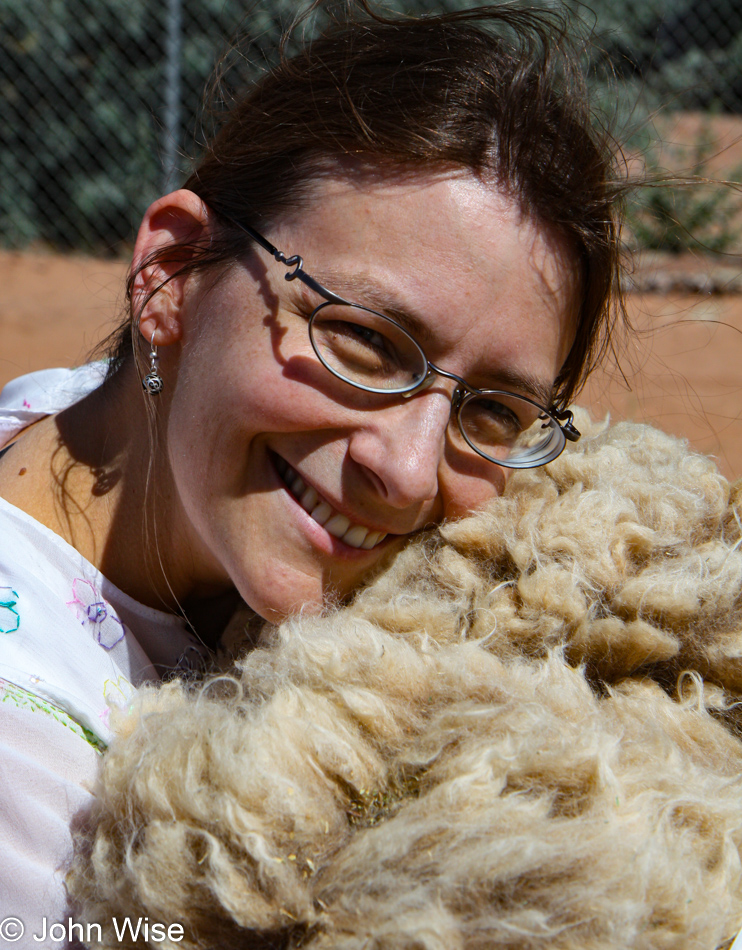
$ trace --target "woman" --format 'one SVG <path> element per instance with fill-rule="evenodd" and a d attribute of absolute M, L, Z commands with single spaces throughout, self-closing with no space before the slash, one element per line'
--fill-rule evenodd
<path fill-rule="evenodd" d="M 363 8 L 271 72 L 234 105 L 185 186 L 150 206 L 139 230 L 129 282 L 131 307 L 103 379 L 95 368 L 13 384 L 3 395 L 7 450 L 0 460 L 4 543 L 0 563 L 7 615 L 0 674 L 6 681 L 2 761 L 22 776 L 23 793 L 4 813 L 7 909 L 32 927 L 65 914 L 61 875 L 69 850 L 67 823 L 84 804 L 98 746 L 107 741 L 106 711 L 143 681 L 204 663 L 237 593 L 258 615 L 271 621 L 348 596 L 381 561 L 424 526 L 463 516 L 501 493 L 510 469 L 543 464 L 578 434 L 565 407 L 593 364 L 606 337 L 617 274 L 617 242 L 610 152 L 591 126 L 573 55 L 554 17 L 502 7 L 420 19 L 377 16 Z"/>

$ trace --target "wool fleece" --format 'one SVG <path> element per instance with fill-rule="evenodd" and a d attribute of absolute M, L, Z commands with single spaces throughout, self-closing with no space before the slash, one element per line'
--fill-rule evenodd
<path fill-rule="evenodd" d="M 742 925 L 742 566 L 741 483 L 730 487 L 711 461 L 657 430 L 633 424 L 597 427 L 582 415 L 577 423 L 588 435 L 544 469 L 514 473 L 504 495 L 482 512 L 415 538 L 345 607 L 267 627 L 230 670 L 200 683 L 175 682 L 142 691 L 131 710 L 116 719 L 117 736 L 103 759 L 99 785 L 68 884 L 82 907 L 81 920 L 101 924 L 104 947 L 143 946 L 118 940 L 112 917 L 183 924 L 184 939 L 151 946 L 190 948 L 304 948 L 314 950 L 558 950 L 713 950 L 728 947 Z"/>

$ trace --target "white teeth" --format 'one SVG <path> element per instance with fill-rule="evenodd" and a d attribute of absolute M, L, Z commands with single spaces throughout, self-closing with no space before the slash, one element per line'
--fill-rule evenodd
<path fill-rule="evenodd" d="M 325 526 L 325 524 L 333 514 L 333 510 L 329 504 L 325 502 L 322 502 L 310 512 L 312 518 L 321 525 Z"/>
<path fill-rule="evenodd" d="M 347 517 L 336 512 L 329 503 L 321 499 L 315 489 L 307 485 L 298 473 L 280 456 L 275 456 L 275 467 L 302 506 L 318 524 L 324 526 L 326 531 L 350 546 L 370 550 L 386 537 L 385 533 L 371 531 L 360 525 L 353 525 Z"/>
<path fill-rule="evenodd" d="M 362 526 L 356 525 L 348 529 L 342 537 L 343 542 L 355 548 L 361 548 L 367 536 L 370 532 Z"/>
<path fill-rule="evenodd" d="M 351 522 L 347 517 L 339 514 L 336 514 L 324 524 L 325 530 L 337 538 L 342 538 L 350 526 Z"/>
<path fill-rule="evenodd" d="M 362 548 L 368 550 L 372 548 L 386 535 L 376 532 L 369 532 L 364 540 L 361 545 Z"/>
<path fill-rule="evenodd" d="M 308 487 L 301 497 L 300 501 L 303 507 L 309 512 L 316 506 L 319 499 L 316 491 L 312 487 Z"/>

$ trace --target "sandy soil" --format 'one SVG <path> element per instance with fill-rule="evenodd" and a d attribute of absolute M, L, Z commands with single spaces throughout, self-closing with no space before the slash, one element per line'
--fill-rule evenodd
<path fill-rule="evenodd" d="M 40 368 L 75 365 L 84 362 L 89 351 L 115 327 L 117 314 L 123 310 L 126 263 L 73 256 L 0 252 L 0 386 L 19 375 Z"/>
<path fill-rule="evenodd" d="M 694 448 L 715 455 L 724 473 L 733 478 L 742 474 L 742 294 L 704 294 L 650 293 L 629 295 L 630 314 L 637 331 L 620 342 L 620 362 L 625 381 L 610 358 L 596 374 L 578 401 L 600 416 L 609 410 L 613 419 L 628 418 L 647 422 L 689 439 Z M 0 386 L 16 376 L 35 369 L 83 362 L 90 349 L 112 330 L 123 302 L 124 263 L 74 257 L 0 252 Z M 674 264 L 682 271 L 703 266 L 696 260 Z"/>
<path fill-rule="evenodd" d="M 624 337 L 620 350 L 620 372 L 611 358 L 594 374 L 578 401 L 598 416 L 609 411 L 613 420 L 625 418 L 646 422 L 689 440 L 695 449 L 714 456 L 725 476 L 736 479 L 742 472 L 742 295 L 681 295 L 671 294 L 629 295 L 629 310 L 636 332 Z"/>

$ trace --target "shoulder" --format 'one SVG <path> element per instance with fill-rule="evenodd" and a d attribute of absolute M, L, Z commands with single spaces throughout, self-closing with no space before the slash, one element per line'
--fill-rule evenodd
<path fill-rule="evenodd" d="M 107 362 L 99 361 L 75 369 L 57 368 L 34 372 L 17 378 L 8 383 L 0 392 L 0 448 L 26 427 L 41 418 L 61 411 L 78 401 L 98 387 L 104 380 L 108 366 Z"/>

